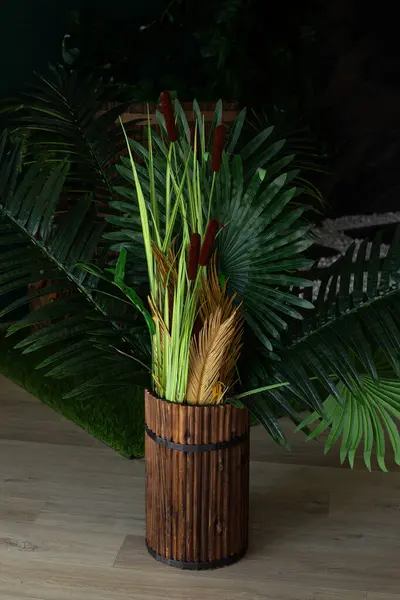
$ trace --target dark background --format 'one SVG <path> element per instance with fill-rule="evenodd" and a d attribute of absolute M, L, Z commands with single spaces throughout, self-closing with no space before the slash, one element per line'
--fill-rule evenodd
<path fill-rule="evenodd" d="M 61 41 L 64 35 L 69 32 L 73 11 L 82 12 L 93 16 L 93 20 L 98 18 L 113 21 L 124 21 L 128 18 L 130 24 L 150 21 L 158 17 L 165 4 L 164 0 L 118 0 L 114 2 L 103 0 L 39 0 L 35 2 L 31 0 L 1 0 L 0 36 L 1 44 L 0 60 L 1 74 L 0 89 L 5 90 L 22 84 L 26 79 L 30 77 L 33 70 L 40 71 L 44 70 L 49 62 L 60 60 Z"/>
<path fill-rule="evenodd" d="M 67 48 L 79 48 L 80 56 L 73 67 L 96 73 L 103 78 L 127 84 L 129 93 L 138 100 L 155 100 L 162 89 L 176 90 L 181 99 L 215 100 L 219 98 L 235 100 L 256 110 L 258 116 L 276 123 L 284 136 L 297 128 L 305 129 L 315 151 L 315 161 L 325 172 L 312 174 L 313 182 L 319 186 L 328 203 L 325 213 L 334 216 L 349 213 L 382 212 L 399 209 L 398 167 L 400 158 L 400 53 L 397 38 L 397 21 L 386 3 L 368 3 L 358 0 L 336 0 L 333 4 L 315 0 L 270 2 L 265 0 L 204 0 L 199 3 L 190 0 L 104 1 L 66 0 L 33 2 L 29 0 L 2 0 L 0 21 L 1 69 L 0 91 L 3 96 L 24 85 L 34 70 L 44 72 L 48 63 L 62 60 L 61 43 L 64 35 L 68 33 Z"/>

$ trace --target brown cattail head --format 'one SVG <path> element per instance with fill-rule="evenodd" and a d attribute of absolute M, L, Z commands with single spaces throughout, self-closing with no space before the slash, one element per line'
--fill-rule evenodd
<path fill-rule="evenodd" d="M 194 281 L 196 278 L 198 268 L 199 256 L 200 252 L 201 238 L 198 233 L 192 233 L 191 237 L 189 253 L 188 266 L 188 277 L 190 281 Z"/>
<path fill-rule="evenodd" d="M 200 252 L 198 263 L 201 266 L 207 266 L 211 256 L 216 235 L 218 231 L 219 226 L 219 222 L 214 219 L 209 222 L 204 239 Z"/>
<path fill-rule="evenodd" d="M 174 114 L 170 92 L 166 91 L 161 93 L 160 98 L 161 107 L 163 115 L 165 119 L 166 126 L 169 142 L 176 142 L 178 138 L 177 130 L 175 122 Z"/>
<path fill-rule="evenodd" d="M 225 142 L 225 127 L 222 123 L 216 127 L 214 134 L 213 145 L 212 157 L 211 162 L 211 168 L 213 172 L 217 172 L 220 170 L 222 159 L 222 154 Z"/>

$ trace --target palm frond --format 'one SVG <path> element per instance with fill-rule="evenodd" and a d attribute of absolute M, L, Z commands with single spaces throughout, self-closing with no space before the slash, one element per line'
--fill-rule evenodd
<path fill-rule="evenodd" d="M 10 146 L 5 132 L 0 139 L 0 264 L 0 296 L 12 290 L 17 291 L 17 298 L 2 310 L 2 316 L 8 315 L 14 322 L 9 329 L 9 335 L 20 333 L 17 345 L 25 354 L 45 349 L 48 354 L 44 367 L 50 367 L 57 377 L 79 376 L 86 380 L 91 378 L 94 369 L 111 374 L 113 363 L 119 362 L 119 368 L 127 374 L 132 372 L 143 373 L 142 361 L 138 362 L 138 355 L 142 354 L 135 330 L 129 318 L 125 319 L 119 302 L 113 307 L 113 299 L 98 293 L 98 278 L 78 268 L 77 262 L 97 262 L 100 257 L 104 224 L 98 221 L 91 197 L 78 200 L 68 213 L 58 212 L 60 197 L 68 170 L 68 163 L 62 162 L 53 167 L 40 163 L 35 163 L 20 173 L 19 145 Z M 15 309 L 28 305 L 31 309 L 28 315 L 15 320 Z M 90 358 L 87 362 L 75 360 L 81 355 Z M 114 351 L 128 346 L 126 353 Z M 130 318 L 135 322 L 135 314 Z M 138 348 L 137 355 L 132 351 Z"/>
<path fill-rule="evenodd" d="M 68 158 L 70 168 L 66 182 L 69 193 L 83 194 L 88 193 L 94 194 L 97 200 L 106 202 L 112 198 L 116 175 L 115 164 L 125 146 L 123 133 L 117 123 L 118 119 L 130 102 L 118 102 L 122 90 L 116 86 L 106 85 L 96 78 L 83 76 L 60 65 L 51 68 L 47 75 L 36 75 L 34 82 L 30 85 L 14 99 L 7 99 L 2 101 L 2 111 L 5 115 L 6 125 L 12 135 L 17 135 L 25 140 L 24 163 L 30 163 L 44 158 L 46 162 L 55 164 Z M 132 132 L 138 120 L 129 123 L 129 128 Z M 106 107 L 111 103 L 117 104 L 111 108 Z"/>
<path fill-rule="evenodd" d="M 189 372 L 187 391 L 187 401 L 191 404 L 205 404 L 215 402 L 215 396 L 222 397 L 225 391 L 224 387 L 223 373 L 227 368 L 227 361 L 231 350 L 237 353 L 240 342 L 241 324 L 238 309 L 234 309 L 228 318 L 223 319 L 223 309 L 219 307 L 205 321 L 199 333 L 198 338 L 194 337 L 191 343 L 190 349 Z M 229 365 L 234 367 L 236 363 Z"/>
<path fill-rule="evenodd" d="M 246 125 L 244 137 L 252 137 L 255 132 L 263 132 L 269 128 L 271 132 L 271 139 L 274 143 L 283 137 L 286 141 L 285 145 L 279 149 L 277 158 L 284 160 L 285 157 L 291 156 L 293 160 L 291 162 L 293 168 L 299 170 L 293 182 L 299 193 L 304 192 L 309 199 L 315 200 L 315 208 L 319 208 L 325 201 L 319 190 L 312 181 L 312 174 L 317 173 L 326 173 L 325 155 L 315 138 L 311 133 L 310 129 L 301 117 L 297 117 L 297 123 L 292 116 L 275 106 L 269 115 L 266 111 L 252 110 L 250 117 Z"/>
<path fill-rule="evenodd" d="M 340 451 L 341 464 L 347 459 L 353 468 L 356 452 L 362 441 L 364 448 L 363 457 L 367 468 L 371 471 L 371 457 L 375 447 L 375 452 L 378 464 L 382 470 L 387 471 L 385 463 L 385 438 L 389 438 L 396 464 L 400 465 L 400 439 L 397 422 L 400 417 L 400 381 L 394 375 L 390 378 L 380 376 L 377 381 L 366 375 L 361 376 L 362 391 L 355 390 L 351 391 L 341 383 L 338 384 L 338 391 L 342 401 L 341 405 L 335 396 L 331 395 L 324 401 L 324 410 L 323 415 L 315 412 L 308 416 L 298 427 L 299 429 L 317 422 L 317 427 L 308 435 L 309 439 L 313 439 L 322 434 L 325 430 L 329 431 L 325 446 L 325 452 L 329 451 L 332 446 L 341 438 Z"/>
<path fill-rule="evenodd" d="M 299 298 L 290 292 L 292 285 L 311 285 L 297 270 L 308 266 L 312 263 L 303 257 L 301 253 L 313 243 L 308 235 L 308 226 L 300 221 L 305 208 L 294 208 L 290 205 L 296 189 L 283 189 L 289 175 L 283 174 L 270 180 L 268 169 L 256 172 L 245 186 L 241 158 L 237 155 L 232 162 L 232 171 L 229 194 L 221 195 L 216 202 L 216 218 L 226 225 L 219 235 L 217 241 L 220 271 L 227 280 L 230 292 L 236 291 L 245 309 L 245 318 L 248 325 L 266 348 L 271 351 L 292 318 L 303 318 L 297 307 L 312 308 L 312 304 L 304 298 Z M 230 176 L 226 168 L 224 175 L 226 179 Z"/>
<path fill-rule="evenodd" d="M 301 427 L 318 418 L 322 419 L 318 432 L 328 427 L 335 432 L 328 439 L 328 448 L 342 435 L 342 459 L 350 452 L 350 463 L 353 463 L 356 441 L 360 441 L 363 435 L 368 437 L 368 450 L 371 427 L 377 441 L 377 455 L 380 466 L 384 468 L 382 449 L 382 426 L 397 445 L 398 437 L 397 430 L 386 416 L 388 385 L 391 390 L 391 401 L 395 410 L 399 400 L 397 380 L 399 373 L 400 323 L 400 228 L 395 235 L 386 258 L 380 261 L 380 238 L 369 244 L 366 240 L 357 250 L 353 245 L 342 259 L 331 266 L 321 278 L 316 303 L 316 309 L 290 330 L 286 341 L 288 346 L 276 354 L 281 360 L 268 370 L 269 383 L 281 383 L 281 387 L 269 390 L 267 394 L 271 402 L 283 396 L 291 407 L 297 405 L 313 409 L 313 416 L 303 422 Z M 251 408 L 266 400 L 248 397 L 242 400 Z M 382 371 L 381 360 L 393 373 L 389 379 Z M 369 467 L 370 453 L 367 449 L 366 462 Z M 358 422 L 363 424 L 362 429 L 355 426 Z"/>
<path fill-rule="evenodd" d="M 204 323 L 210 316 L 214 314 L 217 309 L 221 309 L 222 313 L 221 316 L 223 320 L 230 317 L 234 309 L 237 294 L 230 296 L 227 295 L 227 286 L 225 281 L 222 285 L 218 274 L 216 253 L 214 253 L 207 268 L 207 276 L 202 280 L 199 295 L 200 308 L 199 315 Z"/>

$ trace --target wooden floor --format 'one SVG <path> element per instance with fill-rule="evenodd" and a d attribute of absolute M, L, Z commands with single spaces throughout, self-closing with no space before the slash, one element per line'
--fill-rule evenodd
<path fill-rule="evenodd" d="M 144 461 L 128 461 L 65 420 L 4 378 L 0 379 L 0 600 L 75 600 L 187 600 L 400 600 L 400 471 L 387 474 L 376 471 L 371 474 L 361 469 L 353 471 L 339 467 L 336 455 L 323 457 L 321 445 L 304 442 L 296 435 L 292 454 L 276 448 L 258 427 L 253 430 L 251 476 L 251 548 L 246 558 L 236 565 L 212 572 L 184 572 L 159 564 L 147 555 L 144 545 Z"/>

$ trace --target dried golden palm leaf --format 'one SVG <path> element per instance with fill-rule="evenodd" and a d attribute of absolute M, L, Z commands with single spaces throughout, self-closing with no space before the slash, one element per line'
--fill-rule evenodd
<path fill-rule="evenodd" d="M 220 401 L 221 395 L 217 399 L 216 390 L 224 388 L 224 383 L 220 378 L 220 374 L 224 371 L 226 362 L 230 352 L 236 353 L 236 349 L 231 345 L 239 340 L 238 331 L 238 325 L 241 318 L 236 307 L 227 319 L 223 319 L 223 309 L 219 307 L 207 318 L 197 338 L 193 337 L 190 348 L 189 373 L 187 391 L 187 400 L 189 404 L 207 404 Z"/>
<path fill-rule="evenodd" d="M 152 243 L 152 251 L 156 262 L 157 268 L 157 274 L 158 274 L 160 283 L 165 287 L 168 285 L 173 287 L 176 282 L 177 278 L 176 256 L 174 252 L 172 246 L 168 252 L 168 256 L 163 253 L 158 246 Z"/>
<path fill-rule="evenodd" d="M 235 313 L 235 326 L 230 343 L 226 348 L 226 352 L 221 361 L 221 365 L 217 383 L 215 385 L 212 394 L 212 403 L 219 403 L 227 395 L 237 379 L 237 364 L 239 357 L 242 344 L 243 323 L 243 319 L 239 312 L 241 305 L 235 305 L 236 294 L 230 297 L 227 296 L 226 285 L 221 286 L 219 280 L 217 270 L 216 256 L 215 253 L 207 269 L 207 276 L 203 281 L 199 292 L 200 314 L 198 322 L 198 330 L 195 331 L 195 337 L 197 337 L 202 326 L 218 309 L 221 313 L 221 323 L 228 319 L 231 315 Z"/>
<path fill-rule="evenodd" d="M 224 396 L 226 389 L 223 385 L 221 381 L 218 381 L 216 385 L 214 387 L 212 391 L 212 404 L 220 404 Z"/>
<path fill-rule="evenodd" d="M 202 320 L 204 321 L 220 307 L 223 297 L 225 294 L 225 286 L 221 289 L 217 273 L 216 258 L 215 253 L 207 268 L 206 276 L 203 280 L 199 291 L 200 313 Z"/>
<path fill-rule="evenodd" d="M 148 296 L 148 301 L 151 313 L 155 326 L 155 332 L 153 336 L 153 342 L 152 346 L 153 350 L 153 364 L 152 375 L 157 393 L 160 397 L 164 397 L 165 390 L 161 382 L 163 381 L 163 367 L 165 363 L 164 354 L 166 347 L 170 342 L 170 334 L 160 311 L 156 305 L 152 296 Z"/>
<path fill-rule="evenodd" d="M 153 299 L 161 306 L 164 301 L 165 294 L 168 293 L 168 298 L 169 314 L 172 315 L 173 309 L 173 304 L 174 292 L 178 277 L 176 256 L 173 248 L 173 244 L 172 242 L 168 251 L 168 256 L 163 253 L 154 243 L 152 247 L 153 254 L 157 265 L 156 272 L 156 280 L 160 287 L 160 294 L 157 294 L 157 299 Z"/>
<path fill-rule="evenodd" d="M 221 308 L 223 320 L 229 317 L 232 313 L 234 309 L 234 302 L 236 298 L 236 294 L 234 294 L 230 297 L 227 296 L 226 289 L 226 283 L 221 287 L 218 276 L 216 260 L 216 254 L 214 254 L 207 269 L 207 275 L 202 282 L 201 288 L 199 293 L 200 309 L 200 315 L 203 321 L 204 322 L 209 316 L 215 312 L 217 308 Z"/>
<path fill-rule="evenodd" d="M 235 331 L 232 337 L 231 344 L 227 351 L 223 361 L 220 373 L 220 380 L 225 388 L 225 395 L 232 388 L 237 381 L 237 365 L 243 343 L 242 344 L 243 328 L 243 318 L 238 311 L 235 321 Z"/>

